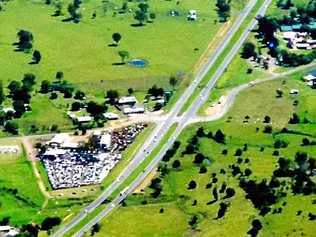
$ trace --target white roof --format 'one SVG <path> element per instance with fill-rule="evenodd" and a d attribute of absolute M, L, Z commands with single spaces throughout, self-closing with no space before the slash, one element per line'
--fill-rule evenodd
<path fill-rule="evenodd" d="M 14 227 L 8 226 L 0 226 L 0 232 L 8 231 L 12 229 Z"/>
<path fill-rule="evenodd" d="M 296 37 L 297 33 L 295 32 L 289 31 L 291 32 L 283 32 L 283 38 L 286 39 L 294 39 Z"/>
<path fill-rule="evenodd" d="M 64 133 L 59 133 L 61 134 L 57 134 L 47 143 L 54 143 L 61 144 L 69 141 L 70 140 L 70 136 L 68 134 Z"/>
<path fill-rule="evenodd" d="M 192 15 L 196 15 L 197 11 L 193 9 L 191 9 L 190 11 L 189 9 L 189 14 Z"/>
<path fill-rule="evenodd" d="M 309 74 L 303 77 L 305 81 L 310 81 L 316 79 L 316 77 L 312 76 L 314 75 Z"/>
<path fill-rule="evenodd" d="M 307 43 L 296 43 L 295 47 L 296 45 L 296 48 L 308 48 L 311 46 Z"/>
<path fill-rule="evenodd" d="M 139 113 L 144 113 L 144 111 L 145 111 L 143 107 L 137 107 L 135 108 L 124 108 L 123 111 L 124 114 Z"/>
<path fill-rule="evenodd" d="M 103 116 L 108 119 L 117 119 L 120 117 L 116 114 L 111 112 L 106 112 L 108 113 L 104 113 Z"/>
<path fill-rule="evenodd" d="M 137 101 L 135 96 L 124 96 L 126 97 L 121 97 L 118 102 L 119 104 L 132 103 L 136 103 Z"/>
<path fill-rule="evenodd" d="M 107 148 L 111 146 L 111 136 L 108 132 L 107 134 L 102 135 L 100 139 L 100 144 L 102 145 L 106 145 Z"/>
<path fill-rule="evenodd" d="M 5 112 L 6 113 L 11 112 L 15 113 L 16 111 L 11 107 L 7 107 L 2 109 L 4 113 Z"/>
<path fill-rule="evenodd" d="M 78 118 L 77 116 L 77 121 L 80 122 L 89 122 L 93 120 L 94 119 L 90 116 L 79 116 Z"/>
<path fill-rule="evenodd" d="M 62 149 L 51 149 L 47 150 L 44 154 L 44 155 L 51 156 L 63 155 L 66 154 L 66 151 Z"/>

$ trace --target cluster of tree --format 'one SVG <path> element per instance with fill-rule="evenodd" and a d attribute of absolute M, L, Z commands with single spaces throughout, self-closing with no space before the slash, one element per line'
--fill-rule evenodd
<path fill-rule="evenodd" d="M 279 7 L 279 8 L 287 10 L 294 6 L 293 2 L 291 1 L 293 0 L 278 0 L 277 3 L 277 7 Z"/>
<path fill-rule="evenodd" d="M 216 3 L 217 11 L 219 18 L 220 22 L 226 22 L 227 20 L 230 16 L 230 12 L 231 8 L 230 6 L 231 0 L 217 0 Z"/>
<path fill-rule="evenodd" d="M 266 180 L 263 180 L 257 183 L 256 181 L 252 180 L 240 179 L 240 186 L 246 193 L 246 198 L 250 200 L 253 204 L 255 208 L 256 208 L 260 211 L 260 215 L 264 215 L 268 213 L 271 209 L 271 205 L 275 204 L 276 203 L 278 199 L 278 195 L 277 191 L 273 188 L 272 182 L 271 180 L 268 184 Z"/>
<path fill-rule="evenodd" d="M 149 87 L 147 94 L 151 96 L 157 97 L 160 96 L 164 96 L 164 89 L 160 87 L 157 87 L 157 85 L 153 85 L 150 89 Z"/>
<path fill-rule="evenodd" d="M 298 54 L 290 52 L 284 49 L 278 50 L 280 49 L 273 49 L 273 55 L 276 55 L 277 60 L 280 66 L 281 65 L 287 67 L 296 67 L 301 65 L 305 65 L 311 63 L 316 57 L 316 53 L 315 51 L 311 51 L 305 54 Z"/>
<path fill-rule="evenodd" d="M 70 16 L 70 18 L 73 22 L 77 23 L 81 21 L 80 20 L 82 16 L 80 9 L 80 6 L 82 2 L 81 0 L 73 0 L 73 2 L 69 3 L 68 7 L 67 9 Z"/>
<path fill-rule="evenodd" d="M 145 24 L 145 22 L 151 22 L 156 18 L 156 14 L 151 12 L 150 14 L 149 10 L 149 6 L 147 2 L 142 2 L 138 4 L 138 8 L 135 12 L 134 19 L 138 21 L 140 23 L 137 25 L 142 26 L 146 25 Z"/>
<path fill-rule="evenodd" d="M 261 229 L 262 229 L 262 225 L 260 221 L 261 220 L 256 219 L 252 221 L 252 228 L 246 233 L 248 234 L 252 237 L 256 237 Z"/>
<path fill-rule="evenodd" d="M 315 159 L 308 157 L 307 153 L 301 152 L 297 152 L 295 156 L 294 162 L 288 159 L 284 158 L 279 158 L 278 163 L 278 168 L 273 173 L 275 177 L 286 178 L 291 178 L 292 190 L 294 194 L 301 194 L 308 195 L 316 193 L 316 183 L 312 180 L 313 171 L 316 167 Z"/>
<path fill-rule="evenodd" d="M 152 197 L 157 198 L 161 193 L 163 188 L 162 185 L 162 179 L 157 177 L 157 178 L 152 179 L 151 184 L 150 183 L 149 187 L 154 190 L 151 194 Z"/>
<path fill-rule="evenodd" d="M 24 51 L 29 52 L 33 47 L 33 42 L 34 38 L 32 33 L 26 30 L 21 29 L 23 30 L 18 31 L 17 35 L 18 39 L 18 42 L 16 44 L 19 51 Z"/>
<path fill-rule="evenodd" d="M 51 82 L 47 80 L 43 80 L 41 83 L 40 89 L 40 93 L 46 94 L 51 92 L 50 99 L 56 99 L 58 96 L 56 92 L 59 92 L 63 94 L 64 96 L 64 98 L 73 98 L 74 86 L 67 81 L 65 80 L 63 80 L 64 75 L 62 71 L 58 71 L 55 76 L 56 80 L 55 81 L 51 83 Z M 78 92 L 77 90 L 76 94 L 77 98 L 83 97 L 82 98 L 86 97 L 85 96 L 84 93 L 80 91 Z"/>
<path fill-rule="evenodd" d="M 175 141 L 173 145 L 170 149 L 167 150 L 162 159 L 162 161 L 167 162 L 173 157 L 179 148 L 181 144 L 179 141 Z"/>

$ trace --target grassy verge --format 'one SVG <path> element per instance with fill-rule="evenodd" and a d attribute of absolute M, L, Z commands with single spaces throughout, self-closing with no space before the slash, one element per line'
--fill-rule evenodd
<path fill-rule="evenodd" d="M 240 36 L 244 31 L 245 29 L 253 19 L 256 15 L 257 12 L 261 6 L 263 2 L 263 0 L 259 0 L 256 4 L 241 26 L 237 31 L 232 38 L 230 42 L 223 52 L 220 55 L 216 61 L 213 66 L 199 84 L 197 88 L 194 92 L 186 102 L 182 108 L 180 112 L 180 114 L 184 113 L 189 107 L 197 97 L 200 93 L 200 92 L 210 79 L 216 71 L 228 53 L 230 52 L 234 45 L 238 40 Z"/>

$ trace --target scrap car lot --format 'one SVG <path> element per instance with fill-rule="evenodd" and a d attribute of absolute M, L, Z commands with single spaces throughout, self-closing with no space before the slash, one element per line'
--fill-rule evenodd
<path fill-rule="evenodd" d="M 83 136 L 82 139 L 76 137 L 72 137 L 67 134 L 56 134 L 51 140 L 37 144 L 38 150 L 38 156 L 43 163 L 49 179 L 49 181 L 53 189 L 72 188 L 88 185 L 97 184 L 101 183 L 122 157 L 121 153 L 134 141 L 136 137 L 147 125 L 145 124 L 137 124 L 117 129 L 110 132 L 99 131 L 95 132 L 88 136 Z"/>

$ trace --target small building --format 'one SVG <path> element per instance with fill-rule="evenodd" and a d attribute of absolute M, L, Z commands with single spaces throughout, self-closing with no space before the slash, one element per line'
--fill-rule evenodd
<path fill-rule="evenodd" d="M 116 113 L 108 112 L 103 114 L 104 118 L 110 120 L 114 120 L 119 119 L 119 117 Z"/>
<path fill-rule="evenodd" d="M 126 97 L 122 97 L 118 100 L 118 104 L 119 106 L 126 105 L 130 105 L 132 106 L 136 104 L 137 102 L 137 100 L 135 96 L 124 96 Z"/>
<path fill-rule="evenodd" d="M 129 107 L 127 107 L 123 108 L 123 113 L 127 115 L 128 114 L 144 113 L 145 111 L 144 106 L 140 105 L 139 106 Z"/>
<path fill-rule="evenodd" d="M 197 19 L 197 11 L 192 9 L 193 10 L 189 10 L 187 17 L 188 20 L 191 21 L 196 21 Z"/>
<path fill-rule="evenodd" d="M 75 119 L 77 123 L 87 123 L 93 121 L 93 117 L 89 116 L 78 116 L 80 117 L 76 117 L 76 119 Z"/>
<path fill-rule="evenodd" d="M 311 86 L 315 86 L 316 84 L 316 70 L 313 70 L 303 77 L 303 79 L 307 84 L 307 85 Z"/>
<path fill-rule="evenodd" d="M 51 140 L 47 142 L 47 145 L 54 147 L 60 147 L 65 143 L 70 142 L 70 136 L 68 134 L 62 133 L 60 134 L 56 134 Z"/>

